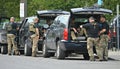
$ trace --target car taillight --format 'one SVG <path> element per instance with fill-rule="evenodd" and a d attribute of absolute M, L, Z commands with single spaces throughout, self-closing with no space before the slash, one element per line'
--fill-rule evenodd
<path fill-rule="evenodd" d="M 116 29 L 114 25 L 113 32 L 113 37 L 116 37 Z"/>
<path fill-rule="evenodd" d="M 111 31 L 109 29 L 108 35 L 111 39 Z"/>
<path fill-rule="evenodd" d="M 63 38 L 64 40 L 68 40 L 68 29 L 65 28 L 63 32 Z"/>
<path fill-rule="evenodd" d="M 113 36 L 116 37 L 116 31 L 113 31 Z"/>

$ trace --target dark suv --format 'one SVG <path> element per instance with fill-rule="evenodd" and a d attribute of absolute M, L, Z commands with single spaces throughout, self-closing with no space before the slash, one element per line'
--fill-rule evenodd
<path fill-rule="evenodd" d="M 87 40 L 86 42 L 87 36 L 84 35 L 86 34 L 80 35 L 76 35 L 76 39 L 73 40 L 71 36 L 73 34 L 70 32 L 74 30 L 71 30 L 72 26 L 72 20 L 74 19 L 74 27 L 77 29 L 79 29 L 79 26 L 83 24 L 88 23 L 88 18 L 92 16 L 97 19 L 96 20 L 98 23 L 99 21 L 100 14 L 101 15 L 108 13 L 112 13 L 112 11 L 107 9 L 100 8 L 96 8 L 92 7 L 94 8 L 75 8 L 71 9 L 71 13 L 68 15 L 61 15 L 56 17 L 53 23 L 47 31 L 44 42 L 43 47 L 43 55 L 44 57 L 48 57 L 53 56 L 54 53 L 58 59 L 63 59 L 68 56 L 72 53 L 83 54 L 84 58 L 85 59 L 89 59 L 89 57 L 87 49 Z"/>
<path fill-rule="evenodd" d="M 44 38 L 44 34 L 47 29 L 49 27 L 46 21 L 48 20 L 52 21 L 49 23 L 53 23 L 52 22 L 56 16 L 63 14 L 68 14 L 70 13 L 66 11 L 56 10 L 40 10 L 42 11 L 37 11 L 37 16 L 29 17 L 24 20 L 20 27 L 19 34 L 19 40 L 18 45 L 20 50 L 24 50 L 24 55 L 29 56 L 31 55 L 32 51 L 32 43 L 30 37 L 29 24 L 32 23 L 34 18 L 37 17 L 40 19 L 39 23 L 38 26 L 39 24 L 40 36 L 38 44 L 38 51 L 42 51 L 42 47 Z M 43 31 L 44 29 L 45 31 Z"/>

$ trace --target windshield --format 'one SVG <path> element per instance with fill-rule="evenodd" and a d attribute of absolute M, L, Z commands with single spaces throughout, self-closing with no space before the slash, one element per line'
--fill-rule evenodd
<path fill-rule="evenodd" d="M 37 24 L 40 26 L 47 26 L 45 25 L 50 26 L 53 22 L 53 20 L 51 19 L 40 19 L 39 23 Z"/>

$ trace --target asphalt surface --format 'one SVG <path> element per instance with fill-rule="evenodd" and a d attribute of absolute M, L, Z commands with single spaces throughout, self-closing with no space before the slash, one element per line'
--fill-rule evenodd
<path fill-rule="evenodd" d="M 120 51 L 114 52 L 116 51 L 112 52 L 114 51 L 109 51 L 109 60 L 107 61 L 101 61 L 103 62 L 96 61 L 92 61 L 84 60 L 81 55 L 76 57 L 69 57 L 63 60 L 59 60 L 54 57 L 48 58 L 44 58 L 40 55 L 36 56 L 38 57 L 25 56 L 23 55 L 17 56 L 11 55 L 13 56 L 4 55 L 0 54 L 0 69 L 120 69 Z"/>

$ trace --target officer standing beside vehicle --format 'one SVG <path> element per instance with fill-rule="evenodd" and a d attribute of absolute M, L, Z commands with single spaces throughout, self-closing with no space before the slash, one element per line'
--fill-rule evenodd
<path fill-rule="evenodd" d="M 102 15 L 101 17 L 100 15 L 100 22 L 102 29 L 99 34 L 100 34 L 100 39 L 98 53 L 97 51 L 99 59 L 100 61 L 104 61 L 102 60 L 106 61 L 108 60 L 108 45 L 109 35 L 108 37 L 109 30 L 109 26 L 106 21 L 106 17 Z"/>
<path fill-rule="evenodd" d="M 36 57 L 37 48 L 38 44 L 39 36 L 39 28 L 38 24 L 39 20 L 38 18 L 35 18 L 33 24 L 32 22 L 29 26 L 29 28 L 31 35 L 31 37 L 30 35 L 32 42 L 32 56 L 35 57 Z"/>
<path fill-rule="evenodd" d="M 87 33 L 88 38 L 87 39 L 87 45 L 88 53 L 90 57 L 90 61 L 94 61 L 96 59 L 94 57 L 93 46 L 97 47 L 99 39 L 99 34 L 98 34 L 100 30 L 100 27 L 98 23 L 96 23 L 94 18 L 92 17 L 89 18 L 89 23 L 81 25 L 80 24 L 80 28 L 85 28 Z"/>
<path fill-rule="evenodd" d="M 10 18 L 10 23 L 6 24 L 7 37 L 8 47 L 8 55 L 9 55 L 13 54 L 12 50 L 12 46 L 15 53 L 15 55 L 20 55 L 20 54 L 17 47 L 17 42 L 15 40 L 18 28 L 16 23 L 14 22 L 15 20 L 15 18 L 13 17 Z"/>

